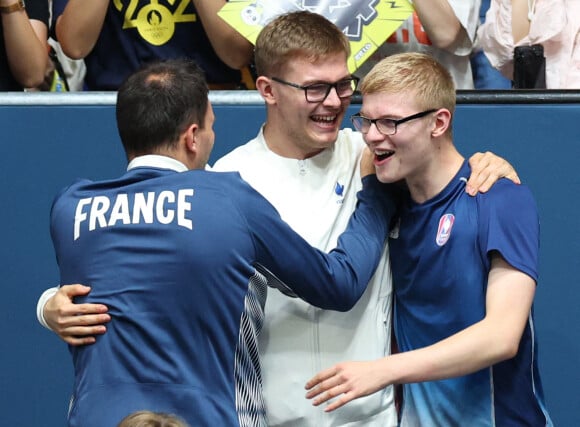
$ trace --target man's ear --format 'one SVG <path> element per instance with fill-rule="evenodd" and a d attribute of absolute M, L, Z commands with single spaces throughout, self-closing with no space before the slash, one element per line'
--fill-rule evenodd
<path fill-rule="evenodd" d="M 256 80 L 256 88 L 266 103 L 270 104 L 274 104 L 276 100 L 275 93 L 274 95 L 273 89 L 272 82 L 270 78 L 263 76 L 259 76 Z"/>
<path fill-rule="evenodd" d="M 183 134 L 183 142 L 185 146 L 186 151 L 190 153 L 196 154 L 198 150 L 198 136 L 200 128 L 198 124 L 192 122 Z"/>
<path fill-rule="evenodd" d="M 431 133 L 432 137 L 439 137 L 445 134 L 448 130 L 451 125 L 451 115 L 450 111 L 444 108 L 440 108 L 435 114 L 435 124 L 433 129 Z"/>

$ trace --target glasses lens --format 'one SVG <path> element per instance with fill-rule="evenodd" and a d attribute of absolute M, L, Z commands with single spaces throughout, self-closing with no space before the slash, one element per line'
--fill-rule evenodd
<path fill-rule="evenodd" d="M 345 80 L 337 82 L 336 85 L 337 92 L 339 97 L 346 97 L 351 96 L 354 92 L 356 84 L 356 81 L 353 79 L 347 79 L 349 80 Z"/>
<path fill-rule="evenodd" d="M 319 83 L 321 84 L 316 84 L 310 85 L 305 88 L 307 100 L 311 102 L 317 102 L 323 100 L 326 96 L 329 91 L 329 84 Z"/>
<path fill-rule="evenodd" d="M 375 122 L 377 127 L 377 128 L 382 134 L 387 135 L 393 135 L 396 131 L 396 126 L 394 121 L 390 119 L 379 119 Z"/>
<path fill-rule="evenodd" d="M 351 116 L 351 121 L 356 130 L 365 133 L 368 131 L 368 124 L 366 119 L 360 116 Z"/>
<path fill-rule="evenodd" d="M 336 90 L 337 94 L 339 98 L 343 98 L 350 97 L 354 93 L 357 82 L 353 77 L 348 79 L 342 80 L 333 84 L 326 83 L 322 83 L 310 85 L 305 88 L 306 93 L 306 97 L 309 102 L 319 102 L 324 100 L 328 95 L 333 86 Z"/>

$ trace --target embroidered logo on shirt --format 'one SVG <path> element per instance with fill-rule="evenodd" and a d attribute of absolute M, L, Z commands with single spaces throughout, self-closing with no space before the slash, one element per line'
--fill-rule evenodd
<path fill-rule="evenodd" d="M 453 214 L 445 214 L 440 218 L 439 223 L 436 239 L 436 243 L 439 247 L 445 245 L 448 240 L 450 236 L 453 225 L 455 218 Z"/>
<path fill-rule="evenodd" d="M 344 200 L 344 188 L 345 188 L 344 184 L 341 184 L 337 181 L 334 188 L 334 192 L 338 197 L 337 201 L 336 199 L 336 204 L 338 204 L 342 205 Z"/>

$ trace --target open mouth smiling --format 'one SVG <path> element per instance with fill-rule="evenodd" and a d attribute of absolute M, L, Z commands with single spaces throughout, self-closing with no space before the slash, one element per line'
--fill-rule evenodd
<path fill-rule="evenodd" d="M 378 161 L 382 161 L 390 157 L 394 154 L 394 151 L 390 150 L 384 150 L 378 151 L 378 150 L 374 152 L 375 156 L 375 159 Z"/>
<path fill-rule="evenodd" d="M 330 124 L 335 123 L 338 115 L 328 116 L 312 115 L 311 118 L 314 121 L 319 123 Z"/>

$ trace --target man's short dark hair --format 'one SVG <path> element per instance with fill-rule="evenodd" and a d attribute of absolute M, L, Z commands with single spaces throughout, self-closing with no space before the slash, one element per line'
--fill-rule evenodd
<path fill-rule="evenodd" d="M 128 156 L 133 156 L 156 153 L 161 148 L 172 148 L 177 142 L 180 134 L 192 123 L 196 123 L 203 127 L 204 119 L 208 105 L 208 88 L 203 71 L 193 61 L 186 59 L 172 59 L 149 64 L 127 78 L 118 90 L 116 110 L 117 126 L 122 143 Z"/>

